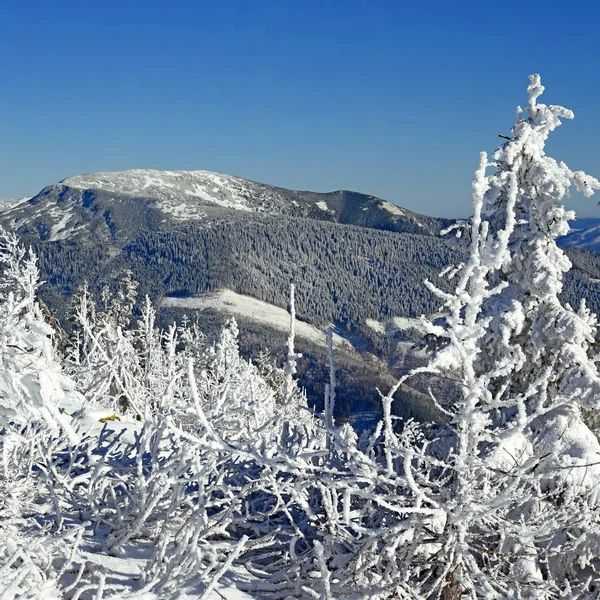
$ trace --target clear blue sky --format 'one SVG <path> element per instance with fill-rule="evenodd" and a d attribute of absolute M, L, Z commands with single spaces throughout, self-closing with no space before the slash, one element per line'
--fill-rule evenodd
<path fill-rule="evenodd" d="M 508 133 L 517 103 L 526 103 L 527 74 L 539 71 L 548 90 L 542 99 L 574 109 L 577 117 L 554 134 L 547 151 L 573 167 L 600 176 L 600 9 L 591 2 L 433 2 L 305 0 L 195 2 L 29 1 L 0 3 L 0 197 L 27 196 L 73 173 L 134 168 L 203 169 L 224 172 L 294 189 L 328 190 L 351 189 L 379 196 L 419 212 L 443 216 L 470 215 L 470 182 L 481 150 L 494 150 L 498 133 Z M 582 216 L 600 216 L 595 200 L 571 201 Z"/>

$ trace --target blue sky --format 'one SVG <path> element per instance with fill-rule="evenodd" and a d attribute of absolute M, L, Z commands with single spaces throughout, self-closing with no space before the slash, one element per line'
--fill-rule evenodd
<path fill-rule="evenodd" d="M 600 36 L 597 25 L 600 11 L 592 2 L 437 2 L 275 1 L 173 2 L 40 2 L 3 2 L 0 11 L 0 197 L 27 196 L 73 173 L 138 168 L 215 170 L 289 188 L 322 191 L 351 189 L 379 196 L 416 211 L 441 216 L 470 215 L 470 183 L 481 150 L 492 151 L 498 143 L 497 134 L 509 132 L 516 105 L 526 103 L 527 74 L 539 71 L 547 90 L 542 100 L 574 109 L 577 119 L 566 123 L 550 139 L 548 154 L 600 177 Z M 583 216 L 600 216 L 595 200 L 574 199 L 569 203 Z"/>

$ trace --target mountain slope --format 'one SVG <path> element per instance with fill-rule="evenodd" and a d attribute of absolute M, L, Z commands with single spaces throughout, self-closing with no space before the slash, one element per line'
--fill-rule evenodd
<path fill-rule="evenodd" d="M 339 333 L 368 350 L 371 337 L 363 334 L 366 319 L 382 320 L 391 316 L 415 316 L 434 309 L 437 302 L 423 284 L 423 278 L 435 279 L 447 261 L 459 258 L 451 244 L 437 235 L 450 221 L 421 216 L 370 195 L 342 191 L 325 194 L 287 190 L 226 175 L 205 172 L 135 170 L 74 176 L 47 187 L 31 199 L 0 209 L 0 223 L 19 232 L 25 244 L 34 247 L 45 284 L 40 291 L 43 300 L 53 309 L 62 323 L 68 326 L 69 298 L 86 279 L 97 298 L 104 286 L 116 290 L 120 276 L 130 269 L 140 285 L 140 296 L 147 294 L 161 307 L 159 318 L 165 326 L 191 312 L 206 332 L 217 330 L 224 312 L 217 307 L 197 312 L 189 301 L 168 299 L 211 294 L 223 289 L 250 297 L 249 303 L 269 303 L 266 320 L 286 310 L 290 283 L 295 282 L 298 318 L 318 331 L 335 322 Z M 358 370 L 339 364 L 340 412 L 357 400 L 364 406 L 378 404 L 377 388 L 390 379 L 383 361 L 367 364 L 367 357 L 348 349 L 343 359 L 362 361 Z M 298 339 L 303 345 L 305 371 L 299 376 L 316 403 L 321 401 L 327 374 L 322 339 Z M 245 318 L 242 328 L 248 354 L 279 344 L 270 323 Z M 420 414 L 412 409 L 404 414 Z"/>
<path fill-rule="evenodd" d="M 91 232 L 118 245 L 132 239 L 141 230 L 193 221 L 209 221 L 224 210 L 230 210 L 275 216 L 301 217 L 399 232 L 434 234 L 438 232 L 442 221 L 417 214 L 375 197 L 354 192 L 344 191 L 325 193 L 294 191 L 255 182 L 237 177 L 205 171 L 176 171 L 130 170 L 73 176 L 46 188 L 32 198 L 4 212 L 2 220 L 21 233 L 35 233 L 45 240 L 73 239 Z"/>

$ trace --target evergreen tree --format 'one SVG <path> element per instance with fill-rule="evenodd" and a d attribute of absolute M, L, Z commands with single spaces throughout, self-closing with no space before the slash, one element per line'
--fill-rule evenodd
<path fill-rule="evenodd" d="M 0 262 L 3 272 L 0 306 L 0 427 L 9 425 L 24 426 L 33 422 L 56 431 L 63 429 L 73 440 L 77 438 L 70 424 L 70 419 L 64 415 L 59 406 L 78 405 L 82 401 L 75 391 L 73 382 L 64 375 L 52 345 L 53 329 L 45 321 L 35 296 L 38 285 L 39 275 L 35 256 L 21 247 L 15 235 L 2 232 L 0 242 Z"/>
<path fill-rule="evenodd" d="M 447 341 L 425 371 L 448 375 L 457 381 L 460 393 L 451 405 L 443 407 L 450 420 L 445 446 L 439 442 L 432 453 L 443 462 L 433 463 L 431 454 L 423 453 L 417 461 L 405 455 L 407 473 L 418 463 L 428 468 L 407 478 L 411 492 L 438 515 L 435 558 L 417 561 L 413 580 L 432 592 L 443 589 L 459 598 L 462 590 L 473 596 L 550 598 L 560 594 L 598 594 L 598 581 L 588 575 L 598 568 L 593 548 L 598 542 L 599 510 L 596 493 L 600 444 L 582 420 L 581 408 L 596 410 L 600 407 L 600 380 L 592 354 L 596 321 L 583 304 L 577 312 L 559 300 L 564 273 L 571 267 L 568 259 L 556 244 L 556 237 L 567 233 L 570 214 L 561 203 L 572 185 L 589 197 L 600 182 L 545 155 L 543 146 L 550 132 L 573 113 L 561 107 L 536 102 L 543 90 L 538 75 L 532 75 L 526 117 L 519 107 L 511 139 L 494 153 L 492 164 L 483 153 L 474 184 L 474 218 L 463 226 L 470 238 L 470 258 L 448 274 L 458 281 L 451 295 L 429 285 L 444 301 L 448 314 L 445 327 L 427 324 L 429 330 Z"/>

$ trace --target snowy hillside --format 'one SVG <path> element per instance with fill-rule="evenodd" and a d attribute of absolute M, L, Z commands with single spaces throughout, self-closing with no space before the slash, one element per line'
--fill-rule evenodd
<path fill-rule="evenodd" d="M 211 309 L 223 312 L 235 317 L 245 318 L 280 331 L 287 332 L 290 326 L 290 317 L 287 310 L 251 297 L 236 293 L 230 290 L 224 289 L 212 294 L 200 296 L 181 298 L 169 297 L 162 299 L 161 308 L 174 308 L 203 310 Z M 295 319 L 295 330 L 297 336 L 323 348 L 327 347 L 327 334 L 311 324 Z M 352 344 L 334 332 L 333 337 L 333 343 L 336 348 L 352 351 Z"/>

